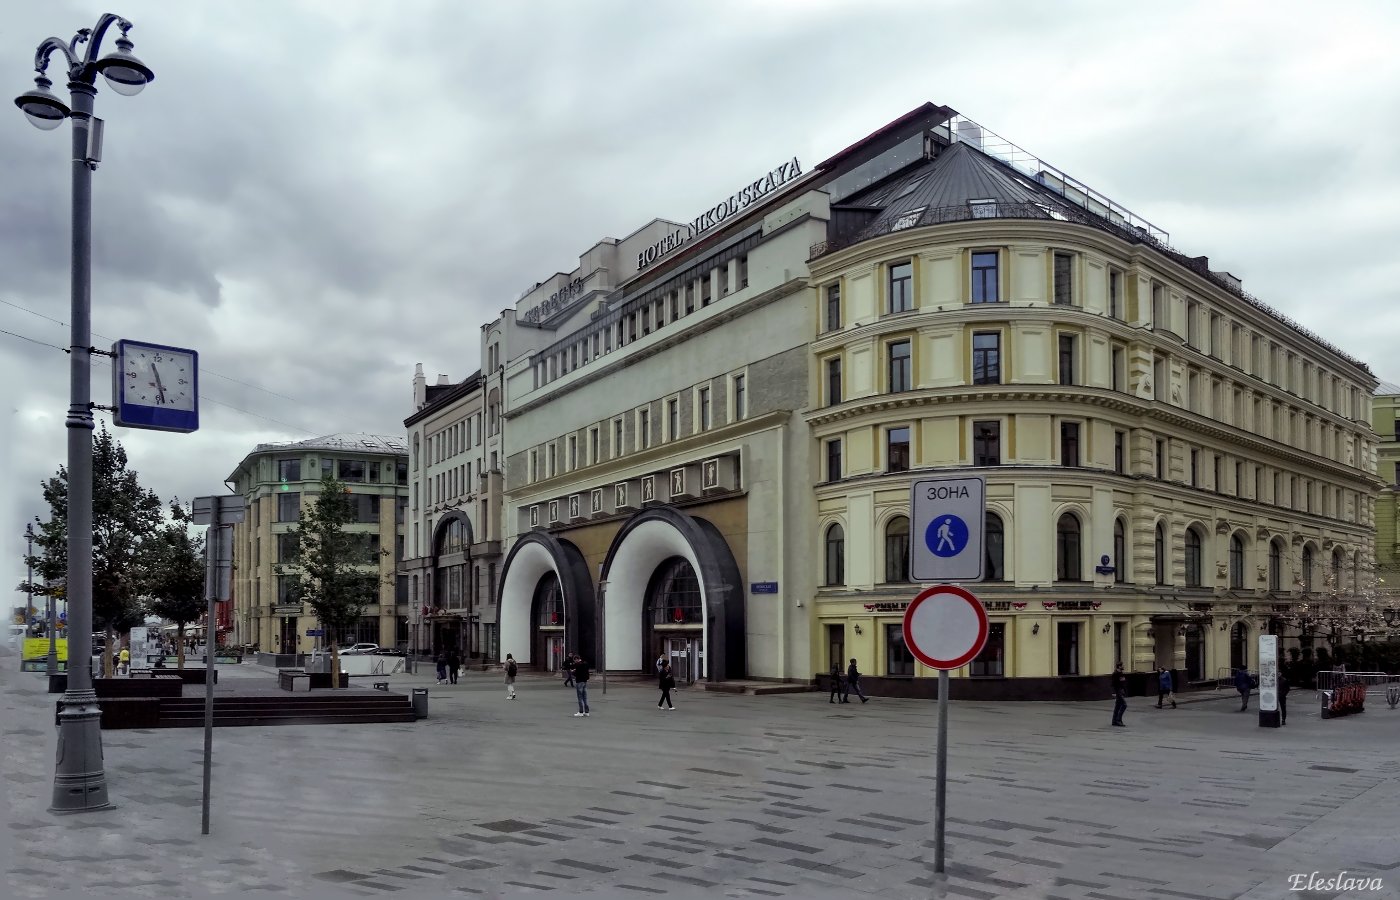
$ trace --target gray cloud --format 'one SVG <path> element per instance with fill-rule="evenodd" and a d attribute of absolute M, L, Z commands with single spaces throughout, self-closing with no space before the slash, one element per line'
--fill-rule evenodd
<path fill-rule="evenodd" d="M 1400 34 L 1400 11 L 1381 1 L 1326 9 L 1303 3 L 1128 5 L 1112 2 L 1046 3 L 639 3 L 271 2 L 179 4 L 125 0 L 111 7 L 134 20 L 136 51 L 158 74 L 141 96 L 123 99 L 99 84 L 98 113 L 108 121 L 105 159 L 94 178 L 94 328 L 108 338 L 135 337 L 199 348 L 205 370 L 202 431 L 190 436 L 120 432 L 149 485 L 164 496 L 210 494 L 254 444 L 346 429 L 401 434 L 414 361 L 458 379 L 476 368 L 479 325 L 603 236 L 621 237 L 657 215 L 685 220 L 741 182 L 796 154 L 808 167 L 925 100 L 948 104 L 1083 180 L 1171 232 L 1176 247 L 1244 277 L 1248 289 L 1399 382 L 1400 358 L 1389 351 L 1400 315 L 1390 310 L 1400 177 L 1392 163 L 1400 64 L 1389 49 Z M 68 139 L 65 131 L 41 135 L 15 113 L 0 119 L 0 299 L 68 321 Z M 39 511 L 37 484 L 64 460 L 67 357 L 0 334 L 0 374 L 10 383 L 0 453 L 10 478 L 0 497 L 0 523 L 10 523 L 0 576 L 14 569 L 24 519 Z M 14 94 L 29 87 L 28 62 L 39 39 L 92 24 L 95 8 L 75 1 L 11 9 L 0 42 Z M 65 328 L 0 304 L 0 329 L 63 345 Z M 96 400 L 103 402 L 109 369 L 94 367 Z M 293 400 L 206 373 L 212 370 Z"/>

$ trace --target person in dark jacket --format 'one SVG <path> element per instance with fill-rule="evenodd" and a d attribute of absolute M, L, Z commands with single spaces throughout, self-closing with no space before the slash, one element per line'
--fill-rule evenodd
<path fill-rule="evenodd" d="M 1278 709 L 1280 717 L 1280 725 L 1286 725 L 1287 709 L 1287 697 L 1291 687 L 1281 666 L 1277 675 L 1276 688 L 1278 700 Z"/>
<path fill-rule="evenodd" d="M 1234 678 L 1234 683 L 1242 699 L 1242 705 L 1240 711 L 1247 711 L 1249 698 L 1252 687 L 1252 680 L 1246 668 L 1242 666 L 1236 670 Z"/>
<path fill-rule="evenodd" d="M 435 655 L 434 659 L 436 670 L 437 684 L 443 684 L 447 679 L 447 657 L 446 653 L 440 650 Z"/>
<path fill-rule="evenodd" d="M 857 667 L 857 662 L 855 658 L 851 658 L 847 671 L 847 682 L 849 691 L 854 691 L 860 698 L 863 704 L 869 700 L 864 693 L 860 685 L 860 673 Z"/>
<path fill-rule="evenodd" d="M 1125 727 L 1123 716 L 1127 709 L 1126 692 L 1127 679 L 1122 664 L 1118 663 L 1115 667 L 1112 680 L 1115 702 L 1112 721 L 1112 726 Z"/>
<path fill-rule="evenodd" d="M 587 685 L 590 674 L 589 664 L 580 656 L 576 657 L 573 670 L 578 708 L 575 717 L 586 717 L 590 715 L 587 693 Z"/>
<path fill-rule="evenodd" d="M 564 686 L 575 686 L 573 670 L 575 662 L 575 658 L 574 654 L 570 653 L 565 656 L 562 667 L 564 672 Z"/>
<path fill-rule="evenodd" d="M 667 709 L 675 709 L 671 696 L 671 692 L 676 683 L 669 661 L 663 661 L 659 676 L 659 688 L 662 693 L 657 705 L 660 710 L 664 701 Z"/>
<path fill-rule="evenodd" d="M 447 667 L 450 683 L 454 685 L 458 683 L 458 672 L 461 665 L 461 660 L 457 649 L 451 649 L 447 652 L 446 659 Z"/>
<path fill-rule="evenodd" d="M 830 703 L 839 702 L 844 703 L 848 702 L 848 686 L 845 676 L 838 662 L 833 662 L 830 670 L 831 686 Z"/>
<path fill-rule="evenodd" d="M 1165 700 L 1170 702 L 1173 709 L 1177 709 L 1177 704 L 1174 698 L 1173 691 L 1173 677 L 1171 671 L 1164 667 L 1159 667 L 1158 678 L 1159 697 L 1158 698 L 1157 708 L 1161 709 Z"/>

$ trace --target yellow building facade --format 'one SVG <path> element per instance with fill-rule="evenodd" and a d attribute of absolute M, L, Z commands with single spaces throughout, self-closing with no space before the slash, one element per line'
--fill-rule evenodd
<path fill-rule="evenodd" d="M 1376 381 L 1366 367 L 1243 293 L 1236 278 L 1172 251 L 1151 228 L 1134 227 L 1117 208 L 1042 177 L 1038 182 L 978 149 L 981 130 L 956 132 L 923 160 L 833 209 L 829 241 L 813 247 L 810 427 L 818 520 L 808 536 L 821 571 L 813 618 L 813 658 L 823 671 L 857 658 L 868 686 L 880 693 L 927 694 L 929 672 L 909 654 L 900 632 L 903 610 L 921 587 L 909 581 L 910 509 L 910 486 L 921 477 L 980 474 L 987 484 L 987 580 L 971 587 L 987 608 L 993 634 L 981 657 L 953 674 L 955 698 L 1105 697 L 1115 662 L 1143 676 L 1161 666 L 1175 670 L 1178 685 L 1221 677 L 1234 665 L 1255 668 L 1259 633 L 1287 633 L 1277 618 L 1325 578 L 1353 585 L 1372 564 L 1375 444 L 1369 400 Z"/>

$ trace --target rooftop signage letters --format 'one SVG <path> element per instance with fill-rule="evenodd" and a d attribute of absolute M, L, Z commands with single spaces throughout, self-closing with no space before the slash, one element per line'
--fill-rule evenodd
<path fill-rule="evenodd" d="M 738 190 L 725 200 L 704 212 L 690 223 L 667 235 L 657 242 L 638 253 L 637 262 L 639 271 L 728 219 L 802 174 L 799 161 L 795 156 L 790 162 L 786 162 Z"/>
<path fill-rule="evenodd" d="M 526 322 L 535 323 L 557 312 L 568 305 L 570 301 L 584 294 L 584 282 L 582 278 L 577 278 L 553 294 L 546 300 L 526 312 L 524 318 Z"/>

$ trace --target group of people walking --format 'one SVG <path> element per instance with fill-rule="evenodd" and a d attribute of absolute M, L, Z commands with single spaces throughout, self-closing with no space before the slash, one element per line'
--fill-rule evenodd
<path fill-rule="evenodd" d="M 1111 725 L 1124 728 L 1123 716 L 1127 708 L 1127 676 L 1123 669 L 1123 665 L 1118 663 L 1111 678 L 1115 702 Z M 1169 702 L 1172 709 L 1178 708 L 1174 692 L 1174 677 L 1171 670 L 1159 666 L 1156 675 L 1158 693 L 1157 708 L 1162 709 Z M 1234 685 L 1241 698 L 1240 712 L 1248 712 L 1249 698 L 1256 685 L 1255 680 L 1244 666 L 1236 667 L 1233 679 Z M 1281 667 L 1276 673 L 1276 693 L 1280 725 L 1286 725 L 1287 709 L 1287 698 L 1291 686 Z"/>
<path fill-rule="evenodd" d="M 834 662 L 830 670 L 831 688 L 829 703 L 849 703 L 849 693 L 854 692 L 860 699 L 862 703 L 868 702 L 868 698 L 864 693 L 860 683 L 861 674 L 858 669 L 856 658 L 851 658 L 847 669 L 843 672 L 839 664 Z"/>

